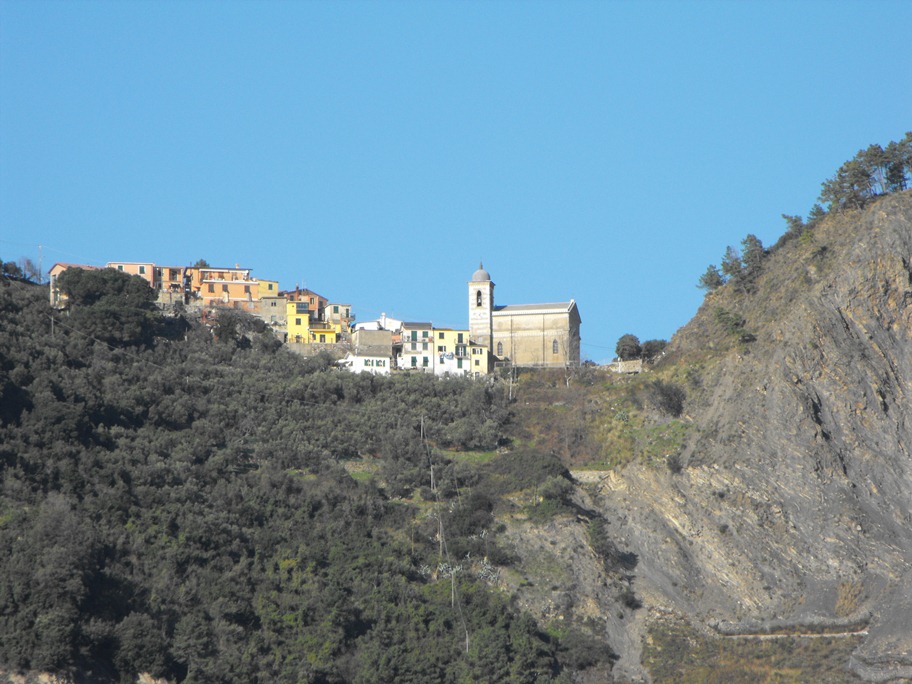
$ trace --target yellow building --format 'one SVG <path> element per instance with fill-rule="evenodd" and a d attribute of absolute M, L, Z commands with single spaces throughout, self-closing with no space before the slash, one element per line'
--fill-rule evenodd
<path fill-rule="evenodd" d="M 475 376 L 488 374 L 493 368 L 493 358 L 488 348 L 484 345 L 473 342 L 471 342 L 468 350 L 471 375 Z"/>
<path fill-rule="evenodd" d="M 310 341 L 310 312 L 306 302 L 293 302 L 289 301 L 286 305 L 286 318 L 287 342 L 292 343 L 306 343 Z"/>
<path fill-rule="evenodd" d="M 473 373 L 469 350 L 469 331 L 449 328 L 433 328 L 433 343 L 435 351 L 434 360 L 434 370 L 436 375 L 464 375 Z"/>
<path fill-rule="evenodd" d="M 279 285 L 278 281 L 259 279 L 257 279 L 258 287 L 258 298 L 261 299 L 268 297 L 277 297 L 279 292 Z"/>
<path fill-rule="evenodd" d="M 310 339 L 310 343 L 329 344 L 335 344 L 339 341 L 340 335 L 336 328 L 329 324 L 319 322 L 312 325 L 309 331 Z"/>
<path fill-rule="evenodd" d="M 338 343 L 339 331 L 331 324 L 311 319 L 311 312 L 307 302 L 293 302 L 289 301 L 286 305 L 286 319 L 287 343 L 309 344 L 311 343 L 330 344 Z"/>

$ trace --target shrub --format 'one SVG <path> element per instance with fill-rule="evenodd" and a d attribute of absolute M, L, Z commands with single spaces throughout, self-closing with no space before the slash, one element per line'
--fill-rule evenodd
<path fill-rule="evenodd" d="M 684 403 L 686 396 L 685 390 L 677 384 L 657 380 L 650 383 L 646 386 L 644 391 L 647 401 L 662 413 L 674 417 L 679 417 L 683 411 Z"/>

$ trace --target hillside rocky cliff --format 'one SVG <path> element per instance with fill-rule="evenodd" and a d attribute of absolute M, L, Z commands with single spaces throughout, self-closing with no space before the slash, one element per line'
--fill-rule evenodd
<path fill-rule="evenodd" d="M 764 260 L 761 273 L 750 284 L 731 283 L 709 294 L 695 318 L 672 338 L 666 363 L 677 365 L 688 379 L 685 417 L 693 426 L 677 459 L 682 467 L 665 469 L 637 462 L 612 473 L 591 490 L 591 504 L 610 522 L 619 545 L 638 555 L 634 585 L 645 606 L 625 628 L 632 634 L 657 615 L 671 613 L 686 617 L 694 626 L 724 634 L 778 631 L 864 633 L 864 640 L 847 665 L 863 681 L 912 680 L 912 192 L 883 198 L 862 212 L 830 216 L 804 235 L 784 242 Z M 634 680 L 648 679 L 635 646 L 621 649 L 616 675 Z M 720 323 L 720 311 L 740 315 L 747 336 L 728 334 Z M 613 640 L 613 644 L 636 644 L 637 639 Z"/>

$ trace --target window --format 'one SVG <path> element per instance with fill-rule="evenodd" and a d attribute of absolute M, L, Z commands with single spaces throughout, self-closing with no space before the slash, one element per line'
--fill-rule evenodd
<path fill-rule="evenodd" d="M 441 353 L 445 353 L 446 351 L 446 346 L 444 345 L 438 345 L 437 350 L 437 351 Z"/>
<path fill-rule="evenodd" d="M 208 285 L 208 292 L 210 293 L 214 293 L 215 289 L 214 288 L 214 284 L 210 283 Z"/>
<path fill-rule="evenodd" d="M 300 326 L 302 323 L 302 319 L 300 318 L 295 318 L 295 325 Z"/>
<path fill-rule="evenodd" d="M 476 293 L 476 304 L 477 308 L 482 306 L 482 293 L 479 289 Z"/>
<path fill-rule="evenodd" d="M 415 368 L 416 366 L 417 368 L 417 357 L 413 356 L 411 358 L 411 367 Z"/>
<path fill-rule="evenodd" d="M 271 291 L 274 289 L 273 283 L 268 283 L 267 288 L 270 292 Z"/>
<path fill-rule="evenodd" d="M 123 265 L 118 265 L 117 268 L 119 271 L 123 271 L 124 269 Z"/>
<path fill-rule="evenodd" d="M 224 292 L 228 292 L 229 289 L 227 283 L 223 283 L 225 284 L 222 284 L 222 291 Z"/>
<path fill-rule="evenodd" d="M 422 362 L 422 367 L 428 367 L 429 363 L 429 358 L 427 357 L 423 357 Z"/>
<path fill-rule="evenodd" d="M 503 356 L 503 343 L 498 341 L 497 346 L 497 350 L 496 352 L 498 356 Z"/>
<path fill-rule="evenodd" d="M 309 301 L 312 306 L 315 302 L 314 298 L 312 296 Z"/>
<path fill-rule="evenodd" d="M 321 343 L 325 343 L 326 341 L 326 335 L 324 334 L 320 334 L 319 339 L 319 340 Z"/>
<path fill-rule="evenodd" d="M 428 343 L 426 342 L 422 342 L 421 345 L 421 351 L 427 351 L 428 349 Z"/>
<path fill-rule="evenodd" d="M 457 340 L 457 342 L 460 344 L 464 344 L 463 333 L 458 333 Z"/>
<path fill-rule="evenodd" d="M 444 332 L 439 332 L 438 335 L 438 339 L 442 340 L 445 339 L 445 335 Z"/>
<path fill-rule="evenodd" d="M 457 359 L 457 367 L 458 369 L 462 369 L 463 367 L 463 360 L 461 359 Z"/>
<path fill-rule="evenodd" d="M 427 338 L 429 337 L 429 333 L 427 330 L 423 330 L 425 331 L 422 331 L 422 338 Z"/>
<path fill-rule="evenodd" d="M 555 338 L 552 343 L 552 353 L 554 354 L 558 354 L 559 352 L 559 347 L 558 342 Z"/>
<path fill-rule="evenodd" d="M 244 293 L 246 294 L 250 294 L 250 287 L 249 285 L 245 285 L 244 288 Z"/>
<path fill-rule="evenodd" d="M 480 361 L 477 359 L 476 358 L 474 365 L 476 366 L 480 366 Z"/>
<path fill-rule="evenodd" d="M 411 330 L 411 339 L 412 341 L 416 341 L 417 339 L 417 331 L 413 330 L 412 332 Z"/>
<path fill-rule="evenodd" d="M 145 275 L 146 271 L 146 267 L 144 265 L 140 265 L 139 268 L 139 274 L 141 275 Z"/>
<path fill-rule="evenodd" d="M 338 314 L 339 312 L 339 307 L 337 306 L 333 306 L 333 312 L 334 314 Z"/>

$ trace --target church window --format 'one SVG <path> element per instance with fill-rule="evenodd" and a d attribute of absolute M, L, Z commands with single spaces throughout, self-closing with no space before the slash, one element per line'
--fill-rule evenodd
<path fill-rule="evenodd" d="M 552 353 L 554 354 L 558 354 L 559 352 L 559 347 L 558 342 L 555 338 L 552 343 Z"/>
<path fill-rule="evenodd" d="M 482 294 L 481 290 L 478 290 L 476 294 L 476 306 L 481 308 L 482 304 Z"/>
<path fill-rule="evenodd" d="M 503 356 L 503 343 L 498 341 L 497 346 L 497 352 L 496 352 L 498 356 Z"/>

